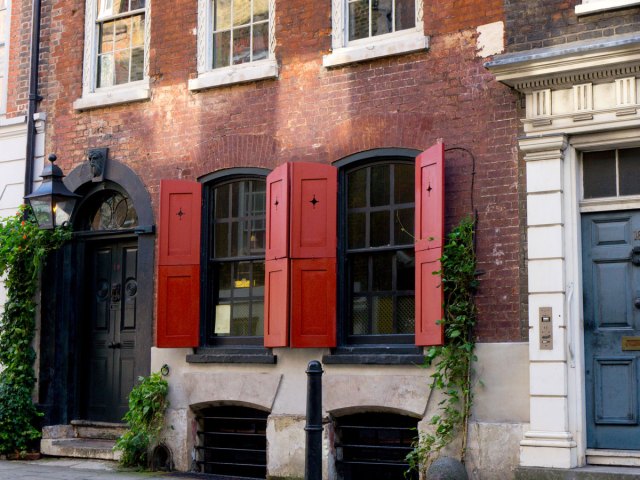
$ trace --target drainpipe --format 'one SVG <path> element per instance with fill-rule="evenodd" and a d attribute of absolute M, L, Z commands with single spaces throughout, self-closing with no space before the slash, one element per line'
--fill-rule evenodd
<path fill-rule="evenodd" d="M 41 20 L 41 0 L 33 0 L 31 40 L 30 72 L 29 93 L 29 99 L 27 115 L 27 137 L 25 163 L 24 195 L 26 196 L 32 193 L 33 174 L 35 159 L 35 148 L 36 130 L 34 116 L 37 110 L 38 104 L 42 99 L 38 94 L 38 79 L 39 63 Z"/>

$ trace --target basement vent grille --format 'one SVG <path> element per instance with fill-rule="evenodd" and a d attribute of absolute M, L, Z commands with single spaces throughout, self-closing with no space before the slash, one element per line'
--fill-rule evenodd
<path fill-rule="evenodd" d="M 406 457 L 412 449 L 412 444 L 417 434 L 417 419 L 401 415 L 377 413 L 367 413 L 340 417 L 335 420 L 336 444 L 336 464 L 339 480 L 380 480 L 397 479 L 418 480 L 418 473 L 414 471 L 404 476 L 408 468 Z"/>
<path fill-rule="evenodd" d="M 257 479 L 266 479 L 266 424 L 268 413 L 250 408 L 240 407 L 212 407 L 201 411 L 198 417 L 198 456 L 197 463 L 202 473 Z"/>

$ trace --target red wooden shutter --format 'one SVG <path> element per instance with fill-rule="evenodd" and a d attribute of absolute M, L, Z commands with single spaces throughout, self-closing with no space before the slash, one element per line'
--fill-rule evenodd
<path fill-rule="evenodd" d="M 416 303 L 415 340 L 417 345 L 442 345 L 444 340 L 443 326 L 435 323 L 443 318 L 443 292 L 440 276 L 432 273 L 440 270 L 439 259 L 442 255 L 444 228 L 444 144 L 438 143 L 416 157 L 415 193 L 415 228 L 416 234 L 415 255 L 415 287 Z"/>
<path fill-rule="evenodd" d="M 291 164 L 292 172 L 291 238 L 290 253 L 291 259 L 330 258 L 335 258 L 336 254 L 337 218 L 337 169 L 330 165 L 315 163 L 297 162 Z"/>
<path fill-rule="evenodd" d="M 291 347 L 336 347 L 336 258 L 326 259 L 291 259 L 292 264 L 291 297 Z"/>
<path fill-rule="evenodd" d="M 160 189 L 159 246 L 157 308 L 156 343 L 157 347 L 194 347 L 199 345 L 200 263 L 201 201 L 201 186 L 198 182 L 178 180 L 162 180 Z"/>
<path fill-rule="evenodd" d="M 265 347 L 288 347 L 289 292 L 290 260 L 286 258 L 275 260 L 266 260 L 265 267 L 264 342 Z"/>
<path fill-rule="evenodd" d="M 266 200 L 268 204 L 266 222 L 266 248 L 265 259 L 269 260 L 288 257 L 289 247 L 289 209 L 290 171 L 289 164 L 287 163 L 276 168 L 268 175 L 266 180 L 267 186 Z"/>

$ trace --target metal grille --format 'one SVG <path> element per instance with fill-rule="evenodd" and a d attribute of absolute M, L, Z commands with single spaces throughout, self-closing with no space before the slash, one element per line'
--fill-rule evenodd
<path fill-rule="evenodd" d="M 412 449 L 412 444 L 417 434 L 417 419 L 399 415 L 378 413 L 367 413 L 341 417 L 335 421 L 336 433 L 336 450 L 338 479 L 343 480 L 388 480 L 399 479 L 418 480 L 418 473 L 414 471 L 404 474 L 409 469 L 405 458 Z"/>
<path fill-rule="evenodd" d="M 198 458 L 197 463 L 202 473 L 257 479 L 266 479 L 266 422 L 268 413 L 261 411 L 243 407 L 212 407 L 202 411 L 198 419 L 199 428 L 198 435 Z"/>

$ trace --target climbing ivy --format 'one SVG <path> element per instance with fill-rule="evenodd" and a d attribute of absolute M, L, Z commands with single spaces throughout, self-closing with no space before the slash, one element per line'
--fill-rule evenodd
<path fill-rule="evenodd" d="M 39 438 L 40 432 L 36 426 L 39 415 L 32 401 L 32 394 L 36 381 L 33 365 L 36 356 L 32 346 L 35 333 L 35 315 L 36 309 L 35 296 L 38 286 L 38 273 L 48 253 L 62 245 L 71 235 L 70 228 L 60 228 L 53 231 L 39 229 L 31 210 L 24 205 L 15 216 L 0 220 L 0 277 L 4 278 L 7 297 L 0 320 L 0 454 L 23 452 L 27 450 L 31 442 Z"/>
<path fill-rule="evenodd" d="M 407 457 L 411 469 L 417 469 L 424 475 L 431 462 L 436 458 L 441 450 L 460 434 L 462 441 L 459 456 L 463 463 L 466 451 L 467 425 L 473 400 L 471 385 L 472 363 L 477 360 L 474 351 L 475 344 L 472 333 L 477 318 L 474 296 L 478 283 L 476 276 L 476 260 L 474 248 L 474 222 L 467 217 L 448 235 L 441 260 L 441 271 L 433 274 L 441 274 L 444 293 L 444 317 L 440 322 L 444 327 L 445 342 L 443 346 L 430 347 L 425 358 L 425 367 L 434 367 L 434 371 L 431 375 L 433 388 L 441 391 L 443 395 L 438 413 L 431 418 L 429 433 L 421 432 L 412 452 Z"/>

